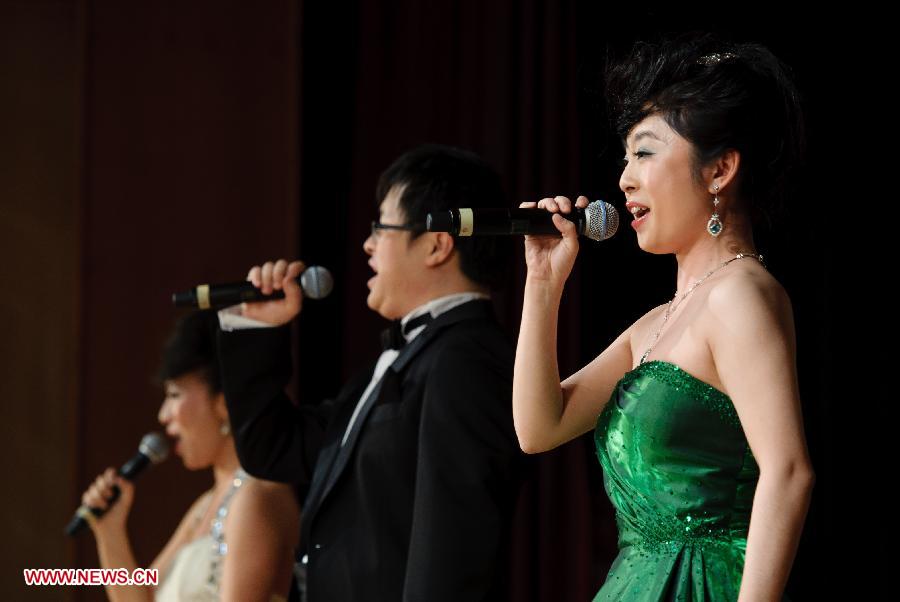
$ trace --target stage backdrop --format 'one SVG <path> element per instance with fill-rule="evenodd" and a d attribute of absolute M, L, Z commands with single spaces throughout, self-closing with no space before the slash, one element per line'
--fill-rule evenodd
<path fill-rule="evenodd" d="M 0 0 L 0 212 L 4 332 L 0 456 L 9 482 L 0 498 L 3 537 L 0 599 L 101 600 L 99 588 L 23 588 L 22 568 L 97 567 L 93 538 L 66 541 L 61 532 L 89 481 L 101 470 L 129 458 L 143 433 L 154 429 L 162 394 L 153 381 L 161 344 L 178 313 L 169 305 L 169 294 L 201 282 L 241 280 L 251 264 L 275 257 L 298 257 L 330 267 L 338 283 L 331 298 L 307 305 L 297 327 L 295 397 L 311 404 L 335 392 L 343 379 L 375 355 L 382 321 L 364 306 L 369 268 L 361 247 L 376 212 L 374 189 L 378 174 L 402 151 L 427 141 L 465 146 L 485 156 L 503 176 L 509 205 L 554 194 L 584 194 L 623 206 L 616 165 L 623 151 L 605 121 L 599 75 L 606 55 L 663 31 L 714 29 L 766 44 L 793 68 L 806 101 L 811 153 L 789 228 L 758 241 L 771 269 L 792 295 L 798 335 L 798 360 L 808 439 L 819 481 L 788 591 L 795 601 L 861 591 L 851 578 L 865 558 L 841 553 L 856 526 L 842 518 L 853 495 L 845 476 L 875 469 L 842 453 L 847 401 L 858 394 L 844 374 L 853 371 L 852 322 L 843 319 L 850 288 L 838 278 L 840 262 L 852 245 L 832 245 L 838 200 L 857 194 L 841 159 L 847 145 L 862 151 L 848 109 L 868 82 L 862 54 L 851 56 L 854 15 L 836 17 L 796 35 L 805 15 L 754 5 L 753 12 L 623 7 L 584 0 L 421 3 L 416 0 L 325 2 L 42 0 Z M 515 557 L 510 568 L 514 599 L 528 602 L 591 599 L 615 554 L 615 527 L 589 436 L 535 459 L 515 516 Z M 674 260 L 640 253 L 626 218 L 619 236 L 601 244 L 585 242 L 560 316 L 560 365 L 566 375 L 589 361 L 646 309 L 669 300 L 674 291 Z M 210 474 L 187 473 L 176 458 L 142 476 L 129 526 L 140 565 L 148 566 L 193 498 L 211 484 Z M 494 298 L 498 313 L 513 340 L 518 326 L 524 270 L 520 240 L 505 291 Z"/>

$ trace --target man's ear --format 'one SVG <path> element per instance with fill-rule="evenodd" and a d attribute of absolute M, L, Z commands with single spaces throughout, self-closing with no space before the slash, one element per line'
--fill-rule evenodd
<path fill-rule="evenodd" d="M 449 233 L 441 232 L 434 232 L 423 235 L 429 237 L 426 259 L 426 266 L 433 267 L 439 266 L 447 262 L 452 257 L 455 246 L 455 242 L 453 238 Z"/>

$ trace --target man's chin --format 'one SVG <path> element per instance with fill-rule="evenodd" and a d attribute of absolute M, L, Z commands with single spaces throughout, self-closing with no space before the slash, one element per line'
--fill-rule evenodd
<path fill-rule="evenodd" d="M 387 320 L 394 320 L 402 318 L 403 314 L 398 315 L 396 311 L 394 311 L 378 297 L 370 292 L 367 298 L 367 307 Z"/>
<path fill-rule="evenodd" d="M 383 305 L 378 297 L 374 292 L 375 291 L 370 291 L 367 297 L 367 306 L 373 311 L 382 316 L 382 307 Z"/>

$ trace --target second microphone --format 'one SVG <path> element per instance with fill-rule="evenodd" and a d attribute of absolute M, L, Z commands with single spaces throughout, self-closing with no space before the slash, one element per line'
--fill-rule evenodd
<path fill-rule="evenodd" d="M 560 235 L 552 220 L 552 213 L 542 209 L 502 208 L 461 208 L 429 213 L 426 219 L 426 230 L 433 232 L 446 232 L 460 236 L 501 235 Z M 612 236 L 617 231 L 619 220 L 618 212 L 611 204 L 599 200 L 591 203 L 584 209 L 575 209 L 570 214 L 558 213 L 564 218 L 575 223 L 578 234 L 597 241 L 602 241 Z"/>
<path fill-rule="evenodd" d="M 265 295 L 251 283 L 246 281 L 232 283 L 211 285 L 207 284 L 197 286 L 189 290 L 172 294 L 172 298 L 174 306 L 185 307 L 195 307 L 200 309 L 221 308 L 246 302 L 263 301 L 284 298 L 284 293 L 279 290 L 269 295 Z M 302 289 L 305 298 L 322 299 L 331 293 L 333 286 L 333 279 L 331 273 L 325 268 L 321 266 L 309 266 L 297 279 Z"/>

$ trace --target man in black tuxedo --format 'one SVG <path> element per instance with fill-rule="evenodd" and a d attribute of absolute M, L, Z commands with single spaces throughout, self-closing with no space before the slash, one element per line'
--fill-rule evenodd
<path fill-rule="evenodd" d="M 369 281 L 368 307 L 395 323 L 384 340 L 389 344 L 376 363 L 348 382 L 332 402 L 295 408 L 283 392 L 290 376 L 289 322 L 301 311 L 302 294 L 294 280 L 304 265 L 281 260 L 252 268 L 247 278 L 266 293 L 283 289 L 285 300 L 251 304 L 221 314 L 220 352 L 225 393 L 240 462 L 250 474 L 269 480 L 293 482 L 310 489 L 302 510 L 301 539 L 298 557 L 309 602 L 503 600 L 506 596 L 509 525 L 518 488 L 520 453 L 511 418 L 512 347 L 495 320 L 487 293 L 509 264 L 497 257 L 495 240 L 424 232 L 425 214 L 451 207 L 504 206 L 499 177 L 476 155 L 449 147 L 425 146 L 401 156 L 382 175 L 377 189 L 380 216 L 363 246 L 374 274 Z"/>

